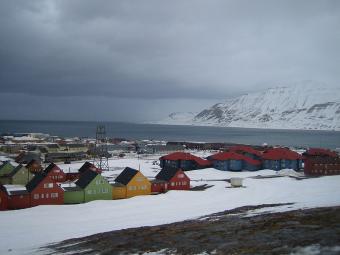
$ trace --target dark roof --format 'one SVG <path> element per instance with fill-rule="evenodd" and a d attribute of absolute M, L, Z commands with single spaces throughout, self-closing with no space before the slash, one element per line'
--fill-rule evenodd
<path fill-rule="evenodd" d="M 161 170 L 156 176 L 155 178 L 159 180 L 170 181 L 171 177 L 172 179 L 180 169 L 176 168 L 168 168 Z"/>
<path fill-rule="evenodd" d="M 99 174 L 89 169 L 87 170 L 81 174 L 80 178 L 75 182 L 76 185 L 83 189 L 87 187 L 87 185 Z"/>
<path fill-rule="evenodd" d="M 27 183 L 26 187 L 29 192 L 32 192 L 40 183 L 40 182 L 44 180 L 46 176 L 46 174 L 42 173 L 38 173 Z"/>
<path fill-rule="evenodd" d="M 55 168 L 57 168 L 62 171 L 56 164 L 52 163 L 50 164 L 49 165 L 44 171 L 44 173 L 48 174 L 46 173 L 48 173 Z"/>
<path fill-rule="evenodd" d="M 126 185 L 130 182 L 133 177 L 138 173 L 138 170 L 130 168 L 131 167 L 126 167 L 122 172 L 115 180 L 115 182 L 122 183 L 120 184 Z"/>
<path fill-rule="evenodd" d="M 14 168 L 8 175 L 9 177 L 13 177 L 22 167 L 25 167 L 21 164 L 20 164 Z"/>
<path fill-rule="evenodd" d="M 1 190 L 6 193 L 6 194 L 10 196 L 11 195 L 27 195 L 29 194 L 26 188 L 26 190 L 14 190 L 8 191 L 6 187 L 4 185 L 0 184 L 0 190 Z"/>
<path fill-rule="evenodd" d="M 41 159 L 39 154 L 37 153 L 32 152 L 29 152 L 25 153 L 19 154 L 17 158 L 16 157 L 16 162 L 21 163 L 27 163 L 33 160 L 38 161 L 36 162 L 41 162 Z"/>
<path fill-rule="evenodd" d="M 87 161 L 81 166 L 81 167 L 78 171 L 81 173 L 87 171 L 85 170 L 89 170 L 96 171 L 97 169 L 93 164 Z"/>
<path fill-rule="evenodd" d="M 10 195 L 27 195 L 30 193 L 26 190 L 19 190 L 15 191 L 10 191 Z"/>
<path fill-rule="evenodd" d="M 0 165 L 0 171 L 5 165 L 10 164 L 10 161 L 4 161 L 2 165 Z"/>

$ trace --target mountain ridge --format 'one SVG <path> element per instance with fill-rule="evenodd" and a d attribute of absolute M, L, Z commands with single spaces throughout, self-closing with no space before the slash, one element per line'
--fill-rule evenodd
<path fill-rule="evenodd" d="M 159 123 L 165 124 L 191 125 L 206 126 L 238 127 L 249 128 L 293 129 L 316 130 L 340 130 L 340 96 L 339 89 L 335 87 L 329 87 L 324 84 L 310 81 L 306 81 L 298 83 L 294 83 L 289 86 L 283 86 L 270 88 L 262 91 L 249 93 L 236 97 L 227 99 L 221 103 L 217 103 L 192 117 L 193 113 L 189 114 L 181 113 L 173 113 L 166 119 Z M 177 118 L 177 116 L 187 116 L 184 118 Z"/>

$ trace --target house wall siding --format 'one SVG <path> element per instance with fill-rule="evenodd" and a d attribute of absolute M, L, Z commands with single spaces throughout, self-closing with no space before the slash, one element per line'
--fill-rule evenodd
<path fill-rule="evenodd" d="M 10 173 L 14 168 L 14 166 L 13 166 L 8 162 L 7 161 L 0 170 L 0 177 L 4 175 L 6 175 Z"/>
<path fill-rule="evenodd" d="M 8 209 L 14 210 L 15 209 L 20 209 L 29 208 L 30 206 L 30 195 L 28 194 L 24 195 L 15 195 L 9 196 L 8 201 Z"/>
<path fill-rule="evenodd" d="M 149 180 L 143 175 L 139 172 L 131 179 L 127 186 L 126 196 L 127 198 L 142 195 L 147 195 L 151 194 L 151 184 Z"/>
<path fill-rule="evenodd" d="M 74 204 L 83 203 L 84 201 L 84 191 L 82 190 L 79 190 L 75 191 L 65 191 L 64 194 L 64 203 L 67 204 Z"/>
<path fill-rule="evenodd" d="M 47 177 L 30 193 L 30 202 L 31 206 L 46 205 L 52 205 L 63 204 L 64 202 L 64 191 L 51 179 Z M 43 185 L 48 183 L 52 183 L 52 184 L 51 188 L 43 187 L 45 186 Z"/>
<path fill-rule="evenodd" d="M 0 190 L 0 211 L 4 210 L 8 210 L 8 199 L 7 195 L 4 191 Z"/>
<path fill-rule="evenodd" d="M 95 200 L 112 200 L 112 187 L 105 178 L 103 178 L 99 173 L 88 185 L 84 190 L 84 201 L 87 202 Z"/>
<path fill-rule="evenodd" d="M 112 189 L 112 199 L 121 199 L 126 198 L 126 186 L 122 187 L 117 187 L 113 186 Z"/>
<path fill-rule="evenodd" d="M 35 176 L 25 167 L 23 167 L 12 177 L 11 184 L 24 185 L 25 185 Z"/>

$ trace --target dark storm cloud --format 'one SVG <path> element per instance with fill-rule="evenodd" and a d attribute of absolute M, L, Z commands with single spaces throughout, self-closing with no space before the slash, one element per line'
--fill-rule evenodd
<path fill-rule="evenodd" d="M 105 97 L 115 100 L 124 98 L 128 100 L 145 100 L 143 109 L 150 109 L 145 105 L 154 100 L 164 98 L 176 100 L 181 98 L 206 100 L 219 99 L 270 86 L 278 82 L 303 80 L 307 79 L 323 81 L 329 84 L 338 85 L 340 76 L 337 65 L 340 61 L 340 1 L 227 1 L 223 0 L 199 1 L 162 1 L 154 0 L 138 1 L 34 0 L 5 0 L 0 2 L 0 84 L 2 93 L 10 95 L 29 95 L 33 97 L 56 97 L 61 102 L 67 97 L 81 96 L 86 97 Z"/>

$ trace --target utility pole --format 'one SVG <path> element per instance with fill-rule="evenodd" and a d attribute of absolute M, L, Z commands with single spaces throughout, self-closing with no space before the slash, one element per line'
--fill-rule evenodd
<path fill-rule="evenodd" d="M 94 153 L 93 164 L 100 169 L 104 171 L 107 170 L 108 172 L 109 168 L 108 159 L 109 156 L 107 143 L 106 130 L 104 125 L 98 125 L 96 129 L 96 140 L 95 144 Z"/>

